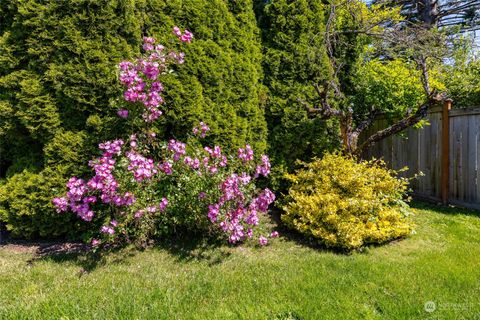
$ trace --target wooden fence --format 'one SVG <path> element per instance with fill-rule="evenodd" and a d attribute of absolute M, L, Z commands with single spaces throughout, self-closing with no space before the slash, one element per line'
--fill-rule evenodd
<path fill-rule="evenodd" d="M 443 106 L 432 108 L 429 112 L 427 117 L 429 124 L 420 129 L 410 128 L 404 131 L 402 135 L 390 137 L 381 141 L 375 145 L 362 156 L 367 159 L 382 157 L 391 168 L 398 169 L 406 166 L 410 169 L 403 174 L 410 177 L 417 173 L 421 172 L 425 175 L 412 181 L 411 185 L 415 196 L 435 201 L 454 204 L 480 210 L 480 108 L 460 109 L 451 110 L 451 102 L 447 101 Z M 387 126 L 387 120 L 379 117 L 366 134 L 370 134 Z"/>

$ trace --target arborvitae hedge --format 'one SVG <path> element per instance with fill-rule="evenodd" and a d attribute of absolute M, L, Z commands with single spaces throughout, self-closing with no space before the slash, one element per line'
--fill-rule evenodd
<path fill-rule="evenodd" d="M 314 119 L 309 118 L 305 109 L 298 101 L 299 98 L 314 103 L 316 96 L 313 84 L 320 83 L 331 74 L 323 43 L 323 34 L 325 30 L 325 14 L 327 7 L 321 1 L 309 0 L 274 0 L 268 1 L 258 0 L 257 5 L 257 18 L 263 31 L 262 35 L 264 58 L 264 82 L 269 91 L 266 112 L 266 117 L 269 129 L 269 145 L 268 152 L 273 158 L 278 172 L 292 167 L 297 159 L 307 160 L 314 156 L 320 155 L 336 141 L 337 133 L 333 123 L 328 123 L 318 118 Z"/>
<path fill-rule="evenodd" d="M 262 95 L 260 81 L 262 76 L 260 35 L 257 28 L 251 0 L 64 0 L 52 1 L 30 0 L 2 0 L 0 7 L 0 178 L 7 178 L 0 187 L 0 218 L 8 223 L 15 236 L 57 236 L 75 233 L 74 219 L 59 219 L 49 200 L 62 189 L 66 178 L 73 174 L 82 174 L 86 168 L 86 161 L 94 155 L 96 144 L 103 140 L 124 136 L 128 131 L 128 122 L 116 117 L 114 98 L 118 97 L 120 88 L 116 80 L 116 64 L 123 59 L 135 57 L 139 52 L 143 35 L 151 35 L 164 42 L 171 40 L 171 29 L 175 25 L 192 30 L 196 40 L 185 49 L 187 62 L 165 81 L 168 110 L 161 126 L 164 136 L 173 136 L 182 139 L 195 123 L 203 119 L 212 129 L 209 139 L 213 142 L 221 142 L 233 149 L 248 142 L 259 152 L 266 148 L 266 123 L 261 103 Z"/>

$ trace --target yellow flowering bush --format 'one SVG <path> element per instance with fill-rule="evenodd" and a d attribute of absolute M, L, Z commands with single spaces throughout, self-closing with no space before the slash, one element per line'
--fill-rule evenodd
<path fill-rule="evenodd" d="M 408 218 L 409 208 L 404 200 L 408 187 L 408 179 L 397 177 L 397 171 L 387 169 L 382 161 L 366 161 L 358 162 L 355 158 L 338 154 L 327 154 L 321 159 L 308 163 L 304 163 L 304 168 L 299 170 L 294 174 L 286 175 L 292 184 L 287 197 L 282 220 L 287 226 L 294 229 L 307 236 L 318 239 L 327 246 L 349 251 L 357 249 L 367 244 L 376 244 L 407 236 L 412 230 L 412 225 Z"/>

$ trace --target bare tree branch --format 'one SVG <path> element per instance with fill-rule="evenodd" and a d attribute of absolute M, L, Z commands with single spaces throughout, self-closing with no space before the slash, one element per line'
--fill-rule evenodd
<path fill-rule="evenodd" d="M 421 120 L 426 117 L 428 110 L 432 107 L 438 103 L 443 100 L 441 95 L 435 94 L 437 93 L 432 93 L 428 98 L 426 102 L 420 106 L 414 114 L 407 117 L 399 121 L 384 129 L 377 132 L 370 136 L 355 150 L 354 154 L 361 155 L 363 151 L 371 147 L 377 142 L 382 140 L 390 136 L 398 133 L 416 124 Z"/>

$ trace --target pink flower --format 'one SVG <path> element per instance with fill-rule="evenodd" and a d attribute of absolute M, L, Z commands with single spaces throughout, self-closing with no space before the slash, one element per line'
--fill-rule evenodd
<path fill-rule="evenodd" d="M 146 208 L 146 211 L 150 213 L 155 213 L 157 210 L 158 209 L 154 206 L 150 206 Z"/>
<path fill-rule="evenodd" d="M 206 131 L 207 133 L 210 129 L 204 122 L 200 122 L 199 127 L 194 127 L 193 130 L 194 135 L 196 135 L 200 134 L 200 137 L 204 138 L 206 135 Z"/>
<path fill-rule="evenodd" d="M 186 144 L 173 139 L 169 141 L 168 146 L 168 150 L 173 152 L 174 154 L 174 161 L 178 161 L 180 158 L 182 156 L 186 154 Z"/>
<path fill-rule="evenodd" d="M 155 39 L 151 37 L 143 37 L 144 44 L 143 45 L 143 49 L 146 51 L 150 51 L 154 50 L 154 47 Z"/>
<path fill-rule="evenodd" d="M 247 224 L 255 226 L 258 225 L 259 221 L 259 219 L 256 213 L 257 212 L 252 212 L 245 220 L 245 221 Z"/>
<path fill-rule="evenodd" d="M 193 34 L 190 31 L 186 30 L 185 30 L 183 35 L 180 38 L 181 41 L 183 42 L 190 43 L 193 38 Z"/>
<path fill-rule="evenodd" d="M 216 222 L 218 214 L 219 214 L 219 205 L 217 204 L 213 205 L 209 205 L 208 218 L 209 218 L 211 222 Z"/>
<path fill-rule="evenodd" d="M 165 174 L 169 175 L 173 173 L 172 164 L 168 162 L 165 162 L 159 165 L 160 172 L 161 171 L 165 173 Z"/>
<path fill-rule="evenodd" d="M 259 196 L 255 199 L 253 201 L 253 205 L 254 205 L 256 209 L 260 210 L 262 212 L 267 212 L 268 208 L 269 205 L 274 202 L 275 198 L 275 194 L 270 190 L 267 187 L 265 190 L 261 192 Z"/>
<path fill-rule="evenodd" d="M 129 151 L 126 155 L 130 162 L 127 169 L 132 172 L 134 177 L 136 181 L 140 182 L 144 180 L 152 178 L 158 172 L 154 163 L 153 159 L 146 158 L 139 154 L 133 151 Z"/>
<path fill-rule="evenodd" d="M 153 44 L 155 43 L 155 39 L 152 37 L 143 37 L 143 41 L 144 43 Z"/>
<path fill-rule="evenodd" d="M 160 201 L 159 208 L 160 212 L 166 211 L 165 210 L 168 204 L 168 200 L 166 198 L 162 198 L 161 203 Z"/>
<path fill-rule="evenodd" d="M 189 31 L 187 30 L 186 29 L 182 35 L 182 33 L 179 27 L 175 26 L 173 29 L 173 34 L 176 35 L 179 40 L 183 42 L 190 43 L 193 38 L 193 34 Z"/>
<path fill-rule="evenodd" d="M 139 219 L 137 218 L 141 218 L 144 214 L 145 213 L 144 210 L 139 210 L 134 214 L 134 218 Z"/>
<path fill-rule="evenodd" d="M 260 175 L 262 175 L 266 177 L 270 172 L 271 165 L 270 164 L 268 156 L 264 155 L 262 155 L 262 164 L 256 167 L 256 170 L 255 177 L 257 177 Z"/>
<path fill-rule="evenodd" d="M 277 231 L 273 231 L 270 235 L 271 238 L 275 238 L 279 237 L 279 233 Z"/>
<path fill-rule="evenodd" d="M 55 206 L 58 213 L 65 212 L 68 210 L 68 202 L 66 198 L 64 197 L 60 197 L 62 198 L 54 198 L 52 201 L 52 202 Z"/>
<path fill-rule="evenodd" d="M 94 248 L 95 247 L 99 245 L 100 243 L 101 242 L 97 239 L 92 239 L 91 244 Z"/>
<path fill-rule="evenodd" d="M 238 157 L 245 162 L 253 160 L 254 154 L 253 150 L 251 149 L 250 145 L 247 144 L 244 150 L 243 148 L 238 149 Z"/>
<path fill-rule="evenodd" d="M 111 141 L 107 141 L 99 144 L 99 149 L 106 151 L 102 154 L 106 157 L 110 157 L 114 155 L 115 155 L 119 156 L 121 153 L 121 149 L 124 143 L 123 140 L 118 139 L 118 140 Z"/>
<path fill-rule="evenodd" d="M 108 226 L 102 226 L 101 230 L 100 230 L 101 232 L 106 234 L 113 235 L 115 233 L 114 229 Z"/>
<path fill-rule="evenodd" d="M 132 205 L 136 200 L 134 195 L 129 192 L 126 192 L 123 197 L 123 203 L 121 204 L 128 206 Z"/>
<path fill-rule="evenodd" d="M 177 36 L 178 37 L 179 37 L 183 34 L 182 33 L 179 27 L 178 26 L 174 26 L 173 29 L 173 34 Z"/>
<path fill-rule="evenodd" d="M 122 118 L 126 119 L 128 116 L 128 110 L 124 109 L 120 109 L 119 111 L 118 109 L 117 115 L 121 117 Z"/>
<path fill-rule="evenodd" d="M 118 222 L 115 220 L 111 220 L 110 223 L 113 227 L 117 227 L 118 226 Z"/>
<path fill-rule="evenodd" d="M 262 246 L 264 246 L 268 244 L 268 239 L 266 237 L 262 236 L 260 236 L 259 239 L 259 244 Z"/>
<path fill-rule="evenodd" d="M 243 172 L 238 179 L 242 182 L 243 185 L 247 185 L 249 182 L 250 184 L 251 178 L 247 173 Z"/>

